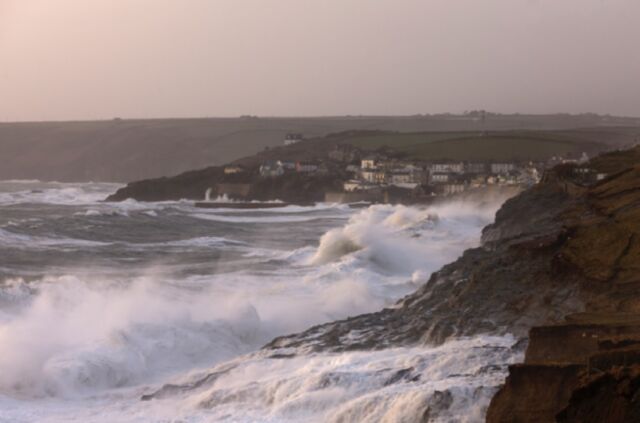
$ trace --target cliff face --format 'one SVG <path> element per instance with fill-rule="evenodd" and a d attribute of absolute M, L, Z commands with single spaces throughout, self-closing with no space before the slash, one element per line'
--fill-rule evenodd
<path fill-rule="evenodd" d="M 529 333 L 529 344 L 524 364 L 510 367 L 510 374 L 504 386 L 493 399 L 487 415 L 488 422 L 531 422 L 548 421 L 571 422 L 639 422 L 640 409 L 640 272 L 640 149 L 622 153 L 615 153 L 597 158 L 590 165 L 597 169 L 614 173 L 594 186 L 570 188 L 572 200 L 557 216 L 559 241 L 551 258 L 557 271 L 553 277 L 561 284 L 573 279 L 576 296 L 584 306 L 583 313 L 567 314 L 563 319 L 545 321 L 545 326 L 533 327 Z M 566 185 L 569 181 L 559 178 L 546 184 Z"/>
<path fill-rule="evenodd" d="M 426 284 L 391 308 L 313 327 L 302 333 L 277 338 L 265 346 L 265 353 L 274 358 L 290 356 L 293 347 L 299 352 L 377 349 L 424 343 L 440 343 L 453 337 L 481 334 L 513 334 L 521 339 L 513 348 L 527 348 L 524 363 L 512 366 L 505 384 L 494 397 L 487 413 L 488 422 L 638 422 L 640 397 L 640 147 L 630 151 L 607 154 L 593 160 L 588 166 L 609 176 L 597 182 L 582 185 L 580 173 L 569 167 L 559 167 L 548 173 L 540 184 L 507 201 L 496 215 L 495 223 L 484 229 L 481 247 L 468 250 L 457 260 L 433 274 Z"/>
<path fill-rule="evenodd" d="M 640 395 L 640 222 L 640 148 L 599 157 L 588 165 L 597 171 L 611 173 L 604 180 L 588 185 L 578 184 L 571 168 L 559 168 L 549 173 L 539 185 L 507 201 L 497 214 L 495 222 L 484 230 L 482 246 L 465 252 L 459 259 L 436 272 L 424 286 L 392 308 L 314 327 L 303 333 L 277 338 L 265 347 L 277 353 L 281 348 L 296 347 L 310 350 L 331 350 L 376 349 L 406 344 L 442 342 L 452 337 L 488 333 L 496 334 L 511 333 L 529 342 L 525 363 L 511 367 L 507 382 L 492 401 L 487 417 L 490 422 L 592 421 L 623 422 L 636 420 Z"/>
<path fill-rule="evenodd" d="M 300 334 L 279 338 L 268 344 L 270 348 L 308 345 L 310 349 L 340 349 L 383 348 L 390 345 L 412 344 L 418 342 L 440 343 L 452 337 L 486 333 L 503 334 L 509 332 L 525 338 L 529 327 L 551 321 L 560 321 L 566 314 L 583 310 L 586 298 L 579 274 L 558 259 L 558 255 L 568 239 L 569 230 L 565 226 L 562 217 L 578 201 L 566 193 L 551 176 L 546 182 L 507 201 L 497 214 L 495 223 L 484 230 L 482 247 L 468 250 L 457 260 L 432 275 L 428 282 L 413 294 L 403 299 L 396 307 L 316 327 Z"/>

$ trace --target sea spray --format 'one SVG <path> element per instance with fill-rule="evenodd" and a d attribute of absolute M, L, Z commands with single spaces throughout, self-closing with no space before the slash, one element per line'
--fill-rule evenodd
<path fill-rule="evenodd" d="M 110 204 L 95 201 L 101 189 L 106 196 L 107 187 L 87 184 L 27 187 L 23 184 L 6 194 L 6 207 L 0 211 L 0 228 L 6 235 L 0 246 L 0 324 L 0 407 L 8 421 L 55 421 L 73 417 L 85 421 L 210 420 L 224 416 L 239 421 L 255 421 L 261 415 L 272 421 L 337 421 L 359 416 L 365 421 L 426 412 L 415 404 L 452 403 L 443 416 L 473 415 L 472 403 L 484 404 L 501 371 L 488 378 L 473 370 L 461 386 L 475 380 L 479 384 L 469 391 L 452 383 L 475 349 L 472 339 L 453 345 L 457 350 L 421 348 L 398 348 L 375 352 L 302 355 L 302 351 L 281 351 L 293 361 L 266 358 L 263 352 L 251 353 L 278 335 L 300 331 L 317 324 L 389 307 L 427 280 L 429 274 L 479 242 L 480 229 L 491 221 L 498 204 L 453 203 L 422 207 L 380 205 L 356 211 L 342 205 L 291 206 L 260 210 L 202 210 L 185 201 L 156 203 L 127 202 Z M 170 381 L 177 383 L 234 363 L 239 373 L 230 371 L 226 391 L 216 384 L 178 397 L 142 403 L 137 399 Z M 452 360 L 447 376 L 410 364 L 425 354 L 432 358 Z M 383 385 L 411 366 L 421 375 L 417 381 L 403 380 Z M 488 348 L 500 361 L 510 339 Z M 438 394 L 441 385 L 423 385 L 440 380 L 448 394 Z M 256 394 L 255 409 L 242 402 Z M 483 352 L 477 362 L 491 363 L 493 359 Z M 87 192 L 75 198 L 69 188 Z"/>

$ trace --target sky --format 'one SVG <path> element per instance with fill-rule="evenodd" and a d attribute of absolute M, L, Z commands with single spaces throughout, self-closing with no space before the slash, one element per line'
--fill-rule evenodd
<path fill-rule="evenodd" d="M 227 116 L 398 115 L 463 111 L 479 109 L 508 113 L 596 112 L 640 117 L 640 0 L 0 0 L 0 121 Z"/>

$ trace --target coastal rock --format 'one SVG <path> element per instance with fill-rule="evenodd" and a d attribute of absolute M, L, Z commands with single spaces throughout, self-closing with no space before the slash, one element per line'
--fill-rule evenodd
<path fill-rule="evenodd" d="M 595 421 L 618 422 L 637 421 L 638 381 L 636 366 L 640 365 L 640 170 L 640 148 L 625 153 L 615 152 L 598 158 L 588 165 L 613 173 L 592 185 L 582 185 L 573 180 L 571 170 L 563 167 L 548 173 L 539 185 L 507 201 L 496 215 L 495 223 L 484 229 L 482 246 L 465 252 L 459 259 L 436 272 L 424 286 L 389 309 L 315 327 L 302 333 L 278 338 L 267 345 L 266 349 L 296 348 L 309 351 L 328 350 L 376 349 L 419 343 L 441 343 L 450 338 L 485 333 L 497 334 L 510 333 L 529 341 L 525 363 L 510 367 L 510 374 L 504 386 L 493 399 L 487 415 L 488 422 L 529 422 L 552 421 Z M 594 399 L 603 403 L 595 407 Z"/>
<path fill-rule="evenodd" d="M 561 166 L 549 172 L 540 184 L 507 201 L 496 215 L 495 223 L 484 229 L 481 247 L 466 250 L 457 260 L 434 273 L 422 287 L 390 308 L 316 326 L 301 333 L 278 337 L 266 345 L 261 353 L 273 358 L 323 351 L 371 350 L 418 344 L 440 344 L 452 338 L 482 334 L 513 334 L 521 341 L 512 347 L 519 350 L 528 344 L 524 363 L 511 366 L 505 384 L 494 397 L 487 413 L 488 422 L 594 421 L 617 422 L 637 421 L 640 349 L 640 147 L 627 152 L 617 152 L 602 156 L 586 165 L 598 172 L 607 172 L 607 178 L 584 185 L 575 176 L 572 166 Z M 425 404 L 424 421 L 428 421 L 447 403 L 445 394 L 437 404 Z M 411 369 L 392 377 L 411 377 Z"/>
<path fill-rule="evenodd" d="M 170 178 L 162 178 L 133 182 L 122 188 L 105 200 L 108 201 L 123 201 L 127 199 L 134 199 L 138 201 L 175 201 L 184 199 L 201 200 L 205 198 L 205 193 L 209 190 L 211 198 L 225 195 L 231 199 L 267 201 L 276 199 L 291 203 L 306 203 L 323 201 L 325 191 L 342 189 L 342 174 L 309 175 L 296 172 L 277 177 L 263 178 L 253 172 L 239 175 L 226 175 L 223 168 L 213 167 L 206 169 L 189 172 Z"/>
<path fill-rule="evenodd" d="M 590 378 L 575 389 L 566 407 L 556 416 L 558 423 L 634 423 L 640 421 L 640 365 L 635 365 L 624 367 Z"/>

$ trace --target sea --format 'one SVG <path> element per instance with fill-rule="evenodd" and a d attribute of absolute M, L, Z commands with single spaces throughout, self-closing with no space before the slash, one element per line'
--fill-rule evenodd
<path fill-rule="evenodd" d="M 275 359 L 260 348 L 277 336 L 299 332 L 319 324 L 392 307 L 427 281 L 430 274 L 480 243 L 481 229 L 492 221 L 501 201 L 454 201 L 425 206 L 377 205 L 355 208 L 342 204 L 245 209 L 201 209 L 189 201 L 145 203 L 129 200 L 115 204 L 102 201 L 121 185 L 100 183 L 66 183 L 21 181 L 0 181 L 0 422 L 415 422 L 482 422 L 490 399 L 507 374 L 507 365 L 521 360 L 513 337 L 484 335 L 450 340 L 440 345 L 393 346 L 387 349 L 343 352 L 295 350 Z M 176 387 L 175 393 L 145 401 L 141 399 L 165 386 Z M 411 368 L 413 378 L 394 377 Z M 205 384 L 194 383 L 214 374 Z"/>

